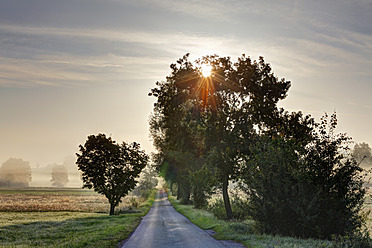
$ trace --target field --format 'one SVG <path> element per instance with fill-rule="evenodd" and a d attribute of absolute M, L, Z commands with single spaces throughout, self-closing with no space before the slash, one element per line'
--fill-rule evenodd
<path fill-rule="evenodd" d="M 80 189 L 73 189 L 33 188 L 28 189 L 0 189 L 0 211 L 13 211 L 17 212 L 41 211 L 66 211 L 89 212 L 107 212 L 109 205 L 107 199 L 102 195 L 100 195 L 93 191 Z M 124 207 L 128 205 L 131 198 L 127 196 L 119 207 Z"/>
<path fill-rule="evenodd" d="M 115 247 L 131 233 L 133 229 L 137 226 L 152 204 L 153 199 L 146 202 L 141 202 L 137 199 L 132 197 L 126 197 L 121 205 L 117 209 L 126 214 L 111 216 L 108 215 L 109 205 L 106 198 L 92 191 L 76 189 L 0 189 L 0 247 L 7 247 L 109 247 Z"/>

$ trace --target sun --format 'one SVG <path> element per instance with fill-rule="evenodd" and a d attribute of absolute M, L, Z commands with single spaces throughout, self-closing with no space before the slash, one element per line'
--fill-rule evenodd
<path fill-rule="evenodd" d="M 212 70 L 212 66 L 207 64 L 203 64 L 201 67 L 202 76 L 204 77 L 208 77 L 211 76 Z"/>

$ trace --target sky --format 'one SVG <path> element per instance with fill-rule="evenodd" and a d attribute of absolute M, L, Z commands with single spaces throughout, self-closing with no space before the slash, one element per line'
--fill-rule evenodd
<path fill-rule="evenodd" d="M 230 56 L 234 62 L 243 53 L 255 60 L 262 56 L 270 63 L 276 76 L 291 81 L 292 85 L 287 98 L 279 105 L 290 111 L 301 111 L 305 114 L 310 114 L 318 121 L 325 111 L 330 114 L 336 111 L 339 121 L 338 132 L 346 132 L 356 142 L 366 142 L 372 145 L 372 0 L 325 0 L 321 1 L 287 0 L 278 1 L 224 0 L 62 0 L 0 0 L 0 165 L 11 157 L 29 161 L 32 167 L 43 166 L 54 163 L 62 164 L 66 158 L 78 152 L 78 146 L 85 143 L 88 135 L 103 133 L 117 141 L 137 142 L 149 153 L 155 151 L 149 136 L 148 119 L 152 111 L 155 98 L 147 96 L 156 81 L 163 81 L 170 72 L 169 66 L 186 53 L 190 53 L 193 60 L 208 55 Z"/>

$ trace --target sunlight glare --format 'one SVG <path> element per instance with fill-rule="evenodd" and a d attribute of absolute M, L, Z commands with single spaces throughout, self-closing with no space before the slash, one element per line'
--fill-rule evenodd
<path fill-rule="evenodd" d="M 203 77 L 207 77 L 211 76 L 212 70 L 212 66 L 210 65 L 204 64 L 201 66 L 201 70 Z"/>

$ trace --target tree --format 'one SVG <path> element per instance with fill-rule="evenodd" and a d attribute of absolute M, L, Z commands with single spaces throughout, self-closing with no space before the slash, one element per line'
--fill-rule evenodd
<path fill-rule="evenodd" d="M 334 134 L 337 122 L 336 116 L 334 113 L 329 120 L 327 114 L 323 117 L 320 123 L 313 126 L 312 139 L 304 143 L 292 138 L 284 137 L 280 135 L 276 136 L 260 135 L 252 150 L 251 157 L 243 168 L 242 178 L 244 183 L 244 188 L 248 195 L 250 202 L 249 212 L 261 231 L 267 233 L 298 237 L 313 238 L 330 238 L 334 235 L 353 235 L 363 224 L 360 212 L 363 207 L 365 192 L 362 170 L 351 156 L 347 146 L 349 139 L 345 134 Z"/>
<path fill-rule="evenodd" d="M 65 187 L 68 182 L 69 182 L 68 175 L 68 171 L 66 167 L 62 165 L 54 165 L 53 169 L 52 167 L 51 177 L 52 177 L 50 181 L 52 182 L 52 186 L 59 187 Z"/>
<path fill-rule="evenodd" d="M 140 175 L 138 184 L 134 190 L 131 193 L 138 196 L 142 196 L 143 198 L 147 198 L 150 194 L 153 189 L 157 186 L 158 182 L 158 174 L 154 167 L 150 166 L 148 166 L 144 169 L 143 169 Z"/>
<path fill-rule="evenodd" d="M 166 180 L 172 184 L 177 182 L 177 197 L 184 203 L 189 203 L 192 190 L 191 180 L 192 172 L 199 170 L 202 166 L 200 158 L 203 156 L 203 137 L 200 137 L 201 130 L 197 128 L 198 116 L 200 116 L 199 108 L 201 103 L 194 98 L 193 94 L 198 86 L 198 81 L 200 77 L 200 73 L 187 61 L 188 55 L 185 55 L 182 59 L 178 60 L 177 64 L 171 64 L 172 73 L 167 78 L 167 82 L 157 82 L 156 87 L 152 89 L 149 95 L 157 97 L 157 102 L 154 106 L 154 112 L 150 120 L 150 132 L 158 152 L 156 156 L 156 160 L 159 170 Z"/>
<path fill-rule="evenodd" d="M 355 158 L 358 162 L 372 162 L 372 152 L 371 148 L 368 143 L 362 142 L 364 143 L 356 143 L 353 149 L 352 153 Z"/>
<path fill-rule="evenodd" d="M 106 196 L 110 204 L 110 215 L 113 215 L 115 207 L 121 202 L 121 198 L 127 195 L 129 191 L 135 188 L 137 182 L 136 179 L 142 170 L 148 163 L 148 157 L 144 151 L 140 150 L 140 144 L 135 142 L 128 144 L 124 142 L 120 145 L 111 139 L 111 137 L 107 138 L 105 134 L 100 134 L 96 135 L 90 135 L 84 145 L 85 146 L 79 145 L 80 153 L 77 153 L 77 166 L 82 172 L 83 188 L 93 189 L 97 192 Z"/>
<path fill-rule="evenodd" d="M 188 53 L 171 66 L 172 72 L 165 82 L 157 82 L 157 87 L 151 90 L 150 94 L 158 98 L 150 124 L 155 146 L 162 155 L 164 161 L 170 162 L 170 154 L 176 154 L 171 165 L 175 167 L 178 182 L 194 176 L 202 175 L 203 173 L 193 173 L 208 166 L 213 173 L 217 187 L 222 187 L 223 196 L 227 217 L 233 218 L 228 192 L 229 181 L 237 179 L 241 161 L 241 153 L 257 129 L 265 130 L 268 125 L 273 125 L 274 117 L 279 111 L 277 107 L 277 102 L 285 98 L 291 82 L 279 79 L 272 73 L 270 65 L 266 63 L 262 57 L 257 62 L 243 55 L 234 64 L 229 57 L 207 56 L 192 63 L 188 60 Z M 212 76 L 203 77 L 200 68 L 205 64 L 212 66 Z M 185 158 L 186 164 L 178 158 Z M 201 161 L 201 163 L 190 163 L 193 161 Z M 204 190 L 209 187 L 197 187 Z M 185 188 L 190 189 L 193 185 Z M 193 180 L 187 180 L 188 183 Z"/>
<path fill-rule="evenodd" d="M 9 187 L 11 186 L 20 187 L 28 187 L 32 179 L 31 174 L 31 168 L 28 161 L 24 161 L 21 159 L 10 158 L 5 162 L 3 163 L 0 172 L 1 177 L 6 181 Z"/>

